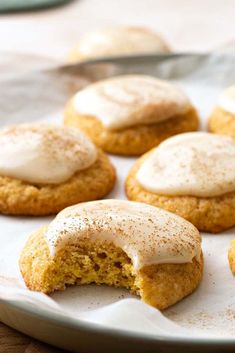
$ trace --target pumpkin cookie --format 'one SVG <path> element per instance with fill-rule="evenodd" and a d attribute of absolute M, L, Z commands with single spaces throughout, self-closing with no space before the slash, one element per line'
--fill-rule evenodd
<path fill-rule="evenodd" d="M 0 131 L 0 213 L 20 215 L 47 215 L 55 213 L 68 206 L 79 202 L 103 198 L 112 188 L 115 181 L 115 171 L 108 158 L 102 151 L 97 149 L 79 130 L 71 128 L 42 124 L 23 124 L 5 128 Z"/>
<path fill-rule="evenodd" d="M 195 290 L 202 278 L 203 264 L 200 233 L 193 225 L 176 215 L 146 204 L 120 200 L 104 200 L 79 204 L 68 208 L 59 213 L 49 226 L 42 227 L 30 237 L 21 253 L 20 262 L 20 268 L 26 285 L 32 290 L 50 293 L 56 290 L 64 290 L 67 285 L 94 283 L 126 288 L 138 295 L 147 303 L 159 309 L 164 309 L 180 300 Z"/>
<path fill-rule="evenodd" d="M 230 246 L 228 253 L 228 257 L 230 268 L 233 274 L 235 275 L 235 240 L 232 240 Z"/>
<path fill-rule="evenodd" d="M 235 225 L 235 142 L 232 138 L 208 133 L 199 132 L 180 134 L 165 141 L 158 147 L 143 156 L 135 163 L 128 176 L 126 182 L 126 192 L 129 199 L 143 202 L 166 209 L 183 217 L 192 223 L 199 229 L 203 231 L 214 232 L 219 232 Z"/>
<path fill-rule="evenodd" d="M 208 128 L 210 132 L 231 136 L 231 137 L 235 138 L 235 85 L 225 90 L 219 99 L 217 106 L 215 108 L 209 117 Z"/>
<path fill-rule="evenodd" d="M 70 52 L 68 58 L 70 62 L 75 62 L 90 59 L 105 57 L 136 55 L 144 54 L 165 53 L 169 52 L 169 48 L 163 39 L 157 34 L 148 29 L 140 27 L 116 27 L 112 28 L 100 30 L 86 34 L 79 42 L 75 48 Z"/>
<path fill-rule="evenodd" d="M 197 113 L 187 97 L 181 89 L 165 81 L 159 80 L 152 77 L 141 75 L 126 75 L 104 80 L 90 85 L 86 88 L 78 92 L 68 103 L 65 109 L 65 117 L 64 121 L 66 125 L 80 128 L 83 132 L 93 140 L 95 144 L 107 152 L 123 155 L 139 155 L 147 151 L 169 137 L 178 133 L 197 130 L 198 126 L 198 117 Z"/>

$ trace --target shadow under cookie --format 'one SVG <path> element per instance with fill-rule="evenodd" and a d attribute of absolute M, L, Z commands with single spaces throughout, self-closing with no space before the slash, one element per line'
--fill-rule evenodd
<path fill-rule="evenodd" d="M 99 199 L 103 197 L 111 191 L 114 185 L 116 178 L 115 170 L 108 158 L 101 150 L 98 150 L 97 160 L 88 168 L 77 172 L 68 180 L 60 184 L 32 184 L 17 179 L 1 176 L 0 177 L 0 213 L 16 215 L 27 215 L 40 216 L 53 214 L 58 212 L 68 206 L 81 202 Z"/>

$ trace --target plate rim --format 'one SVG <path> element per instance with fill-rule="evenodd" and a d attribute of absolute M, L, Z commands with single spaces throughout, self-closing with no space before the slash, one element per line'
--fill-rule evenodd
<path fill-rule="evenodd" d="M 101 335 L 105 335 L 128 339 L 138 339 L 145 340 L 147 344 L 149 342 L 162 343 L 166 342 L 173 345 L 175 344 L 188 345 L 188 344 L 196 346 L 204 345 L 209 347 L 213 345 L 230 347 L 235 346 L 235 337 L 202 337 L 162 336 L 158 334 L 125 330 L 125 329 L 106 327 L 101 324 L 85 321 L 78 318 L 74 319 L 61 313 L 55 313 L 43 308 L 38 309 L 35 305 L 23 301 L 0 299 L 0 303 L 9 307 L 25 313 L 34 317 L 40 319 L 50 322 L 51 324 L 55 323 L 60 326 L 68 328 L 70 327 L 76 330 L 83 330 L 96 333 Z"/>

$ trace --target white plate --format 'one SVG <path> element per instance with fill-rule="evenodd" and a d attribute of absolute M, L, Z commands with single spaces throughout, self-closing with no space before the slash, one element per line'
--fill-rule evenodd
<path fill-rule="evenodd" d="M 183 329 L 190 330 L 188 335 L 178 335 L 173 329 L 166 334 L 161 334 L 152 327 L 144 325 L 144 321 L 134 322 L 135 312 L 127 318 L 126 322 L 119 316 L 120 322 L 114 320 L 116 314 L 104 322 L 102 315 L 98 321 L 90 322 L 80 319 L 81 313 L 118 301 L 118 291 L 100 292 L 96 291 L 95 296 L 100 295 L 99 299 L 100 303 L 91 307 L 91 289 L 75 290 L 75 296 L 70 294 L 70 290 L 52 296 L 64 311 L 60 312 L 49 310 L 39 302 L 31 303 L 23 296 L 17 299 L 0 291 L 0 319 L 7 324 L 35 338 L 75 352 L 111 352 L 120 352 L 128 349 L 128 352 L 153 352 L 157 350 L 164 352 L 182 352 L 182 349 L 188 349 L 192 352 L 198 352 L 199 348 L 207 352 L 224 351 L 232 351 L 235 347 L 235 339 L 232 335 L 235 331 L 235 324 L 232 314 L 235 310 L 235 301 L 233 297 L 234 280 L 227 263 L 227 248 L 230 240 L 234 235 L 235 231 L 231 230 L 222 235 L 203 235 L 203 247 L 205 258 L 205 274 L 202 284 L 196 292 L 162 314 L 171 319 L 172 325 L 176 324 Z M 190 55 L 168 56 L 125 59 L 109 61 L 109 72 L 120 73 L 134 73 L 139 72 L 151 74 L 180 81 L 188 93 L 202 117 L 202 128 L 206 127 L 206 118 L 216 102 L 217 97 L 222 88 L 235 82 L 235 61 L 233 57 L 224 56 Z M 27 116 L 26 122 L 38 117 L 38 112 L 33 111 L 34 102 L 40 102 L 39 106 L 53 103 L 62 106 L 67 97 L 58 85 L 58 94 L 54 91 L 48 93 L 52 99 L 48 100 L 48 94 L 38 96 L 37 74 L 41 77 L 39 90 L 41 94 L 45 88 L 43 84 L 61 76 L 63 82 L 76 71 L 84 74 L 84 67 L 78 64 L 75 68 L 64 67 L 46 72 L 42 71 L 27 75 L 27 79 L 23 76 L 17 77 L 17 88 L 23 92 L 22 99 L 30 102 L 29 106 L 24 104 L 24 112 L 23 116 L 10 108 L 7 115 L 11 122 L 25 121 L 23 117 Z M 30 232 L 41 224 L 48 222 L 52 218 L 25 218 L 0 216 L 1 233 L 0 264 L 0 278 L 19 278 L 19 273 L 17 261 L 20 250 Z M 111 157 L 117 168 L 118 180 L 114 190 L 108 197 L 124 197 L 124 180 L 135 159 Z M 12 95 L 17 98 L 17 90 L 9 93 L 4 90 L 5 108 L 12 100 Z M 148 313 L 149 309 L 141 305 L 138 310 Z M 87 64 L 87 72 L 92 72 L 93 64 Z M 157 322 L 152 310 L 150 317 Z M 60 112 L 54 115 L 61 119 Z M 95 65 L 96 70 L 99 65 L 99 60 Z M 198 317 L 203 313 L 202 320 Z M 227 312 L 228 316 L 220 314 Z M 53 90 L 57 89 L 54 83 Z M 6 118 L 4 124 L 9 122 Z M 121 294 L 127 297 L 127 293 Z M 44 78 L 48 74 L 49 78 Z"/>

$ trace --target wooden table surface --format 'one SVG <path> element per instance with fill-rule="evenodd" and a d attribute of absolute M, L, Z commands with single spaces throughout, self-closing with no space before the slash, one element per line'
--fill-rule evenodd
<path fill-rule="evenodd" d="M 0 324 L 0 353 L 66 353 L 66 352 L 57 348 L 54 348 L 45 344 L 35 340 L 16 331 L 12 329 L 1 323 Z"/>
<path fill-rule="evenodd" d="M 67 52 L 84 32 L 107 26 L 121 24 L 141 25 L 150 27 L 162 34 L 173 49 L 185 51 L 204 51 L 219 47 L 234 40 L 235 36 L 235 27 L 234 23 L 235 13 L 234 0 L 209 0 L 205 1 L 191 0 L 147 0 L 143 1 L 129 0 L 80 0 L 71 2 L 67 5 L 53 9 L 34 12 L 9 14 L 0 16 L 0 50 L 39 54 L 63 59 Z M 0 353 L 53 353 L 66 352 L 38 342 L 7 327 L 0 323 Z"/>

